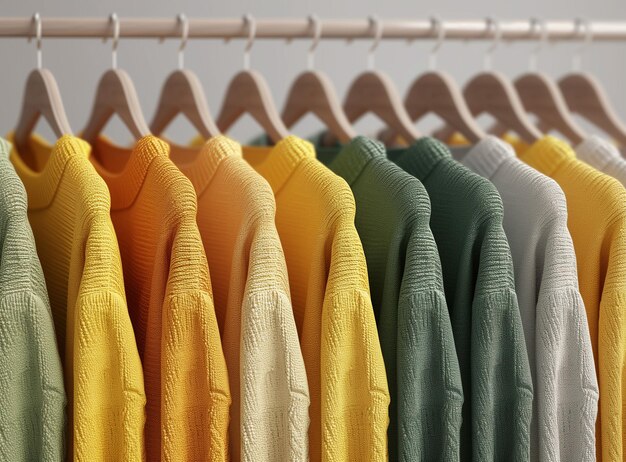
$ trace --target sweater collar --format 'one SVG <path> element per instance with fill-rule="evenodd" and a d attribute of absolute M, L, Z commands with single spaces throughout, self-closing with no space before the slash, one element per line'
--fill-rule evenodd
<path fill-rule="evenodd" d="M 190 180 L 193 185 L 197 196 L 201 196 L 211 182 L 218 168 L 223 161 L 230 157 L 242 157 L 241 146 L 236 142 L 225 136 L 220 135 L 211 138 L 204 143 L 200 149 L 180 146 L 171 144 L 171 149 L 170 158 L 177 166 Z"/>
<path fill-rule="evenodd" d="M 342 147 L 322 147 L 316 148 L 317 157 L 327 161 L 321 160 L 334 172 L 344 178 L 351 187 L 369 163 L 376 159 L 385 159 L 385 150 L 382 144 L 366 137 L 358 136 Z"/>
<path fill-rule="evenodd" d="M 423 137 L 416 141 L 413 145 L 408 148 L 393 148 L 387 151 L 388 157 L 408 172 L 422 181 L 430 174 L 440 161 L 447 159 L 453 160 L 451 154 L 447 147 L 442 143 L 430 137 Z"/>
<path fill-rule="evenodd" d="M 609 165 L 622 158 L 616 146 L 605 140 L 595 135 L 594 135 L 579 144 L 575 149 L 577 156 L 582 160 L 588 163 L 599 170 L 602 170 Z"/>
<path fill-rule="evenodd" d="M 94 144 L 91 160 L 99 174 L 105 181 L 109 188 L 111 197 L 111 210 L 127 209 L 135 200 L 144 182 L 150 165 L 154 159 L 161 157 L 167 158 L 169 154 L 169 148 L 168 144 L 152 135 L 147 135 L 136 142 L 134 148 L 127 148 L 114 145 L 108 140 L 103 137 L 99 137 Z"/>
<path fill-rule="evenodd" d="M 545 136 L 534 143 L 524 152 L 520 156 L 521 160 L 548 176 L 552 176 L 559 168 L 565 162 L 576 158 L 575 154 L 568 144 L 552 136 Z"/>
<path fill-rule="evenodd" d="M 462 160 L 463 164 L 475 172 L 488 179 L 491 179 L 502 164 L 511 159 L 515 158 L 515 152 L 512 146 L 493 136 L 489 136 L 480 141 L 469 150 Z"/>
<path fill-rule="evenodd" d="M 315 159 L 315 152 L 312 144 L 295 136 L 290 135 L 277 143 L 274 147 L 269 147 L 243 146 L 243 153 L 244 159 L 250 163 L 271 185 L 275 195 L 280 191 L 299 164 L 306 159 Z"/>
<path fill-rule="evenodd" d="M 29 148 L 34 155 L 37 167 L 31 168 L 32 163 L 27 163 L 12 142 L 14 134 L 10 133 L 6 136 L 12 146 L 9 157 L 22 181 L 27 192 L 29 209 L 33 210 L 46 208 L 51 204 L 62 178 L 66 165 L 74 158 L 88 159 L 91 146 L 86 142 L 70 135 L 65 135 L 60 138 L 51 146 L 42 138 L 33 134 L 28 141 Z"/>

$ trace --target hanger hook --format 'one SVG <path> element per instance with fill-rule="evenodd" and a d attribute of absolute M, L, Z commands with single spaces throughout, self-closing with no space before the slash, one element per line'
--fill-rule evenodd
<path fill-rule="evenodd" d="M 180 13 L 177 17 L 178 22 L 181 26 L 181 40 L 178 51 L 178 67 L 180 70 L 184 69 L 184 51 L 186 47 L 188 39 L 189 33 L 189 22 L 188 18 L 185 13 Z"/>
<path fill-rule="evenodd" d="M 434 45 L 431 49 L 429 55 L 429 60 L 428 67 L 430 71 L 436 70 L 437 66 L 437 54 L 442 45 L 446 35 L 446 31 L 444 23 L 437 17 L 434 16 L 430 18 L 431 26 L 432 33 L 436 35 L 436 41 Z"/>
<path fill-rule="evenodd" d="M 529 68 L 531 72 L 536 72 L 538 68 L 538 54 L 544 47 L 548 42 L 548 31 L 547 26 L 545 21 L 538 18 L 532 18 L 529 20 L 530 24 L 531 34 L 534 35 L 536 30 L 538 30 L 539 36 L 539 41 L 537 45 L 532 50 L 529 59 Z"/>
<path fill-rule="evenodd" d="M 488 71 L 492 69 L 493 53 L 499 46 L 502 34 L 500 23 L 499 21 L 492 17 L 488 17 L 485 19 L 486 27 L 486 33 L 489 35 L 492 30 L 493 32 L 493 42 L 487 49 L 484 56 L 484 70 Z"/>
<path fill-rule="evenodd" d="M 119 43 L 120 29 L 120 21 L 117 13 L 113 12 L 109 17 L 109 21 L 112 25 L 112 69 L 117 69 L 117 48 Z M 106 36 L 103 41 L 106 42 L 107 38 Z"/>
<path fill-rule="evenodd" d="M 248 36 L 246 44 L 244 49 L 243 64 L 244 70 L 250 70 L 250 51 L 254 43 L 256 35 L 256 21 L 251 14 L 247 14 L 243 16 L 244 25 L 248 31 Z"/>
<path fill-rule="evenodd" d="M 313 14 L 308 17 L 309 23 L 313 30 L 313 35 L 311 44 L 308 51 L 307 64 L 308 70 L 311 71 L 314 69 L 314 57 L 315 51 L 320 42 L 322 27 L 321 21 L 317 15 Z"/>
<path fill-rule="evenodd" d="M 375 66 L 375 52 L 379 45 L 382 37 L 383 31 L 383 25 L 381 21 L 375 16 L 369 16 L 368 20 L 371 28 L 374 30 L 373 37 L 373 41 L 368 52 L 368 70 L 374 70 Z"/>
<path fill-rule="evenodd" d="M 42 69 L 42 21 L 40 13 L 36 12 L 33 16 L 32 19 L 34 23 L 35 29 L 36 53 L 37 69 Z M 33 39 L 30 36 L 28 40 L 29 42 Z"/>
<path fill-rule="evenodd" d="M 582 42 L 576 49 L 572 61 L 572 67 L 574 72 L 580 72 L 582 68 L 582 55 L 585 50 L 592 42 L 593 38 L 593 34 L 592 27 L 590 22 L 582 18 L 576 18 L 574 22 L 575 28 L 575 34 L 578 36 L 584 33 L 583 37 Z"/>

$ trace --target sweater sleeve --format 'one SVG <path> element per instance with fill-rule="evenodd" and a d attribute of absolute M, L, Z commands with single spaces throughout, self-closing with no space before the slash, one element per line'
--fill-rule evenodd
<path fill-rule="evenodd" d="M 0 391 L 0 436 L 0 460 L 37 460 L 48 462 L 63 460 L 65 443 L 65 411 L 66 401 L 62 369 L 49 307 L 43 300 L 34 294 L 16 293 L 5 296 L 0 303 Z"/>
<path fill-rule="evenodd" d="M 324 302 L 322 322 L 322 332 L 326 333 L 322 339 L 321 365 L 322 377 L 321 415 L 322 427 L 322 459 L 329 461 L 356 460 L 363 461 L 378 461 L 387 459 L 387 438 L 389 395 L 384 364 L 371 302 L 369 294 L 360 289 L 353 289 L 327 296 Z"/>
<path fill-rule="evenodd" d="M 398 348 L 397 353 L 398 375 L 398 408 L 400 460 L 459 460 L 460 433 L 463 398 L 461 379 L 449 315 L 444 295 L 441 291 L 431 290 L 418 293 L 400 300 L 398 311 Z"/>
<path fill-rule="evenodd" d="M 471 410 L 474 460 L 528 460 L 530 453 L 530 425 L 532 414 L 533 389 L 524 337 L 516 295 L 512 289 L 503 289 L 480 294 L 475 297 L 473 304 L 471 347 L 472 360 L 471 381 Z"/>
<path fill-rule="evenodd" d="M 242 314 L 241 384 L 242 408 L 242 460 L 279 460 L 308 461 L 309 394 L 306 374 L 289 296 L 277 290 L 252 294 L 245 299 Z"/>
<path fill-rule="evenodd" d="M 539 438 L 539 456 L 541 460 L 571 460 L 590 461 L 595 460 L 595 425 L 598 406 L 598 388 L 594 366 L 593 355 L 585 310 L 581 295 L 575 287 L 568 287 L 549 293 L 540 291 L 536 308 L 536 407 L 536 417 L 541 434 Z"/>
<path fill-rule="evenodd" d="M 74 423 L 74 456 L 80 460 L 92 458 L 94 454 L 106 454 L 112 458 L 120 460 L 141 460 L 144 453 L 145 395 L 142 368 L 125 300 L 119 294 L 108 292 L 84 294 L 77 299 L 73 357 L 74 363 Z"/>
<path fill-rule="evenodd" d="M 226 364 L 222 349 L 219 331 L 211 297 L 206 291 L 195 290 L 171 295 L 165 299 L 162 323 L 163 328 L 161 354 L 162 382 L 161 409 L 162 455 L 165 460 L 227 460 L 229 409 L 231 402 Z"/>

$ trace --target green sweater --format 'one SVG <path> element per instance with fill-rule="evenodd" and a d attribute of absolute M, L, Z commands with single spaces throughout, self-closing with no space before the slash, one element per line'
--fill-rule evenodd
<path fill-rule="evenodd" d="M 44 277 L 37 254 L 34 240 L 27 216 L 27 203 L 26 192 L 9 159 L 9 143 L 0 138 L 0 361 L 0 461 L 61 461 L 64 455 L 65 394 L 62 369 L 55 338 L 54 327 Z"/>
<path fill-rule="evenodd" d="M 389 457 L 390 461 L 441 460 L 458 460 L 463 395 L 460 374 L 443 286 L 441 266 L 435 241 L 429 227 L 430 203 L 428 195 L 421 182 L 386 159 L 384 147 L 380 143 L 358 136 L 343 148 L 317 148 L 318 158 L 350 185 L 356 201 L 356 226 L 366 255 L 371 293 L 386 369 L 391 399 L 388 438 Z"/>
<path fill-rule="evenodd" d="M 465 400 L 463 406 L 463 423 L 461 431 L 461 460 L 490 461 L 516 461 L 529 459 L 529 429 L 531 420 L 533 391 L 528 359 L 515 290 L 512 260 L 507 240 L 502 227 L 503 207 L 499 194 L 491 183 L 455 161 L 446 147 L 434 139 L 424 137 L 407 149 L 390 150 L 387 155 L 402 168 L 422 181 L 430 197 L 432 205 L 431 228 L 438 246 L 443 269 L 445 293 L 450 315 L 461 373 Z"/>

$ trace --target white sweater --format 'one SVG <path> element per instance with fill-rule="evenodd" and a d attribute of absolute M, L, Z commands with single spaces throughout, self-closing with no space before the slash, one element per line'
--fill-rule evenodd
<path fill-rule="evenodd" d="M 594 430 L 598 405 L 598 388 L 585 308 L 578 287 L 576 257 L 567 225 L 566 198 L 556 182 L 525 164 L 517 158 L 511 146 L 494 137 L 487 137 L 465 153 L 455 148 L 454 156 L 472 170 L 493 182 L 501 195 L 504 207 L 504 227 L 513 256 L 516 288 L 533 380 L 535 395 L 531 428 L 531 461 L 595 461 L 595 439 Z M 593 383 L 593 390 L 583 387 L 583 383 Z"/>
<path fill-rule="evenodd" d="M 577 157 L 599 170 L 613 177 L 626 186 L 626 160 L 621 155 L 617 147 L 608 141 L 597 136 L 592 136 L 584 141 L 575 148 Z"/>

